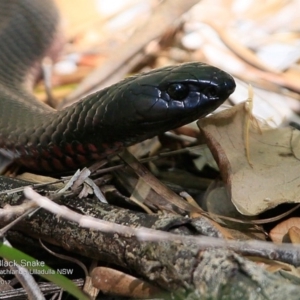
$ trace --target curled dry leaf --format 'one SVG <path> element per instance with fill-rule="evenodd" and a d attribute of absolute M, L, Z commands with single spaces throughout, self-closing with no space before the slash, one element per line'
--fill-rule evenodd
<path fill-rule="evenodd" d="M 277 225 L 270 231 L 269 235 L 273 242 L 280 243 L 284 242 L 287 237 L 288 237 L 288 239 L 294 243 L 299 243 L 300 237 L 299 239 L 300 233 L 300 218 L 293 217 L 295 218 L 290 218 L 282 222 Z"/>
<path fill-rule="evenodd" d="M 97 288 L 103 292 L 103 293 L 136 298 L 143 298 L 141 299 L 157 296 L 158 294 L 162 295 L 162 290 L 147 283 L 134 277 L 114 269 L 103 267 L 98 267 L 93 270 L 91 275 L 92 281 L 93 286 Z"/>
<path fill-rule="evenodd" d="M 264 211 L 286 202 L 299 203 L 300 183 L 300 160 L 296 157 L 300 157 L 300 132 L 289 127 L 276 129 L 265 130 L 261 133 L 252 126 L 250 126 L 248 138 L 250 165 L 246 155 L 244 136 L 245 125 L 245 121 L 248 117 L 244 103 L 210 117 L 199 120 L 198 125 L 201 130 L 212 153 L 219 166 L 222 177 L 226 184 L 233 203 L 240 213 L 247 215 L 256 215 Z"/>

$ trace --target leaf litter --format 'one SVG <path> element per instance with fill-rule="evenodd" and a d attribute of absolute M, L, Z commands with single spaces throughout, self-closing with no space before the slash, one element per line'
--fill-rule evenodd
<path fill-rule="evenodd" d="M 245 125 L 245 121 L 248 117 L 248 113 L 245 107 L 245 102 L 241 104 L 217 114 L 197 121 L 203 135 L 219 166 L 222 177 L 228 188 L 232 202 L 241 214 L 252 216 L 257 215 L 282 203 L 300 203 L 300 183 L 300 165 L 299 161 L 300 153 L 300 132 L 291 127 L 287 127 L 274 129 L 265 129 L 260 133 L 251 120 L 248 135 L 248 141 L 250 164 L 247 155 L 247 151 L 245 145 L 245 136 L 244 131 Z"/>

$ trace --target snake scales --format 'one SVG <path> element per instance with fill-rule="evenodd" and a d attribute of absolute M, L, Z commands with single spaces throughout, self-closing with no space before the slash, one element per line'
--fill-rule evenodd
<path fill-rule="evenodd" d="M 33 72 L 50 50 L 57 34 L 59 17 L 55 5 L 49 0 L 16 0 L 10 1 L 0 0 L 0 154 L 10 158 L 32 169 L 47 171 L 57 171 L 75 169 L 128 146 L 193 121 L 208 114 L 225 101 L 235 88 L 234 80 L 230 75 L 214 67 L 197 62 L 162 68 L 128 78 L 116 84 L 88 96 L 68 108 L 57 111 L 37 101 L 31 92 Z"/>

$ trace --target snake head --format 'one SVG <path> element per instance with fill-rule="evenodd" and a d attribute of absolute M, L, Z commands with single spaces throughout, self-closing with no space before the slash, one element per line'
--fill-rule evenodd
<path fill-rule="evenodd" d="M 182 65 L 158 69 L 128 78 L 114 85 L 90 95 L 73 105 L 58 112 L 47 108 L 37 103 L 37 108 L 32 104 L 36 99 L 31 99 L 32 103 L 25 103 L 23 99 L 10 106 L 7 101 L 20 99 L 17 93 L 14 97 L 3 97 L 0 102 L 0 109 L 2 106 L 3 133 L 0 132 L 0 150 L 15 159 L 32 169 L 47 170 L 45 171 L 74 169 L 107 155 L 115 153 L 125 146 L 131 145 L 193 121 L 206 115 L 222 104 L 235 89 L 235 82 L 231 76 L 217 68 L 200 63 L 190 63 Z M 7 126 L 5 121 L 11 110 L 17 117 Z M 21 125 L 25 124 L 24 131 Z M 7 140 L 12 142 L 7 144 Z"/>
<path fill-rule="evenodd" d="M 126 79 L 116 86 L 115 94 L 112 98 L 111 102 L 107 104 L 107 114 L 106 119 L 111 125 L 113 132 L 118 132 L 125 145 L 132 144 L 145 139 L 186 124 L 205 116 L 210 113 L 223 103 L 235 89 L 235 83 L 232 76 L 217 68 L 201 63 L 194 63 L 185 64 L 158 69 Z"/>

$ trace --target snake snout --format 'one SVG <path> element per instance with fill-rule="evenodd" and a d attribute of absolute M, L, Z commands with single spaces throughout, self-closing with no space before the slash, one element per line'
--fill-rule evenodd
<path fill-rule="evenodd" d="M 235 91 L 236 85 L 234 78 L 230 75 L 222 71 L 220 78 L 218 78 L 218 83 L 219 97 L 222 98 L 226 98 L 223 100 L 225 100 Z"/>

